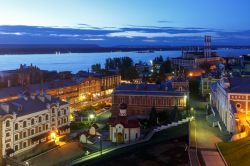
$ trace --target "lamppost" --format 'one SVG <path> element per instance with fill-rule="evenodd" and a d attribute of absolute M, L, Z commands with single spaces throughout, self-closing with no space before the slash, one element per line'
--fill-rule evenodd
<path fill-rule="evenodd" d="M 102 140 L 101 136 L 97 137 L 99 138 L 100 148 L 100 153 L 102 156 Z"/>

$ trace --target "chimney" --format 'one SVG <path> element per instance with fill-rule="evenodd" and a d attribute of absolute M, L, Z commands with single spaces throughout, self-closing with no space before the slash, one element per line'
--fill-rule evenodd
<path fill-rule="evenodd" d="M 34 94 L 30 96 L 32 100 L 35 100 L 36 96 L 36 94 L 35 96 Z"/>
<path fill-rule="evenodd" d="M 52 96 L 51 95 L 47 95 L 46 93 L 45 97 L 50 101 L 52 100 Z"/>
<path fill-rule="evenodd" d="M 38 95 L 38 98 L 40 101 L 45 102 L 45 97 L 40 95 L 39 97 Z"/>
<path fill-rule="evenodd" d="M 8 80 L 8 87 L 11 87 L 11 80 Z"/>
<path fill-rule="evenodd" d="M 2 103 L 0 106 L 6 113 L 9 113 L 9 104 L 5 103 Z"/>

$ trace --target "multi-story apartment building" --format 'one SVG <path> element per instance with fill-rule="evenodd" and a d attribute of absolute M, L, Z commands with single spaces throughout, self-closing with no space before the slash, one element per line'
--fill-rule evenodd
<path fill-rule="evenodd" d="M 211 85 L 211 104 L 212 108 L 217 110 L 220 116 L 222 121 L 226 127 L 227 131 L 231 133 L 237 133 L 241 132 L 246 131 L 249 133 L 250 115 L 249 117 L 250 111 L 250 78 L 242 78 L 238 77 L 232 78 L 224 78 L 226 77 L 222 78 L 218 82 Z"/>
<path fill-rule="evenodd" d="M 157 111 L 162 111 L 166 109 L 172 109 L 176 106 L 181 110 L 186 109 L 188 97 L 188 92 L 186 89 L 186 84 L 177 83 L 173 85 L 171 81 L 166 84 L 127 84 L 121 85 L 116 88 L 113 93 L 112 100 L 112 107 L 113 115 L 118 115 L 119 111 L 119 104 L 124 103 L 128 104 L 127 113 L 130 116 L 134 116 L 147 118 L 153 106 L 155 107 Z"/>
<path fill-rule="evenodd" d="M 3 158 L 6 156 L 15 155 L 25 151 L 34 147 L 40 143 L 50 141 L 50 136 L 49 138 L 51 132 L 56 132 L 60 135 L 66 134 L 70 132 L 69 125 L 70 124 L 69 119 L 69 104 L 60 100 L 56 99 L 49 95 L 32 95 L 30 96 L 25 96 L 21 98 L 11 101 L 5 102 L 0 103 L 0 165 L 4 164 L 3 163 Z"/>

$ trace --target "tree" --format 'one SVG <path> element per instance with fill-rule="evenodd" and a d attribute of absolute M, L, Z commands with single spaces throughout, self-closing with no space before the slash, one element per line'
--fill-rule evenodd
<path fill-rule="evenodd" d="M 101 64 L 97 63 L 98 64 L 93 64 L 91 67 L 92 72 L 99 73 L 101 72 Z"/>
<path fill-rule="evenodd" d="M 158 117 L 157 112 L 155 107 L 154 105 L 151 109 L 151 111 L 149 117 L 149 124 L 152 126 L 156 126 L 157 125 Z"/>

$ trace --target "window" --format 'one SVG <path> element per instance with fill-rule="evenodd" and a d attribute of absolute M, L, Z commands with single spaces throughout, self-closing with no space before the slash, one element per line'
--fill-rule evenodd
<path fill-rule="evenodd" d="M 6 149 L 10 148 L 10 144 L 8 144 L 10 143 L 6 144 Z"/>
<path fill-rule="evenodd" d="M 47 121 L 49 118 L 49 117 L 46 113 L 45 118 Z"/>
<path fill-rule="evenodd" d="M 26 127 L 27 127 L 27 122 L 25 120 L 23 123 L 23 128 Z"/>
<path fill-rule="evenodd" d="M 15 137 L 15 141 L 18 140 L 18 135 L 16 133 Z"/>
<path fill-rule="evenodd" d="M 31 125 L 34 125 L 35 121 L 33 118 L 31 121 Z"/>
<path fill-rule="evenodd" d="M 136 136 L 136 140 L 138 137 L 138 134 L 137 132 L 135 138 Z"/>
<path fill-rule="evenodd" d="M 239 103 L 237 103 L 236 106 L 237 108 L 241 108 L 241 104 Z"/>
<path fill-rule="evenodd" d="M 48 125 L 46 123 L 46 130 L 48 130 Z"/>
<path fill-rule="evenodd" d="M 58 125 L 60 125 L 60 120 L 58 120 Z"/>
<path fill-rule="evenodd" d="M 18 151 L 18 145 L 15 145 L 14 150 L 17 151 Z"/>
<path fill-rule="evenodd" d="M 27 137 L 26 136 L 26 132 L 23 132 L 23 138 Z"/>
<path fill-rule="evenodd" d="M 58 111 L 58 116 L 60 116 L 60 111 Z"/>
<path fill-rule="evenodd" d="M 40 126 L 39 128 L 39 132 L 41 132 L 42 128 Z"/>
<path fill-rule="evenodd" d="M 52 122 L 56 121 L 55 120 L 55 118 L 52 118 Z"/>
<path fill-rule="evenodd" d="M 6 128 L 9 127 L 10 127 L 10 121 L 8 119 L 6 122 Z"/>
<path fill-rule="evenodd" d="M 66 115 L 66 109 L 64 109 L 64 115 Z"/>
<path fill-rule="evenodd" d="M 42 122 L 42 117 L 39 117 L 39 122 Z"/>
<path fill-rule="evenodd" d="M 55 112 L 55 108 L 52 108 L 52 114 L 56 113 Z"/>
<path fill-rule="evenodd" d="M 31 130 L 31 135 L 34 135 L 34 129 Z"/>
<path fill-rule="evenodd" d="M 8 131 L 6 134 L 6 137 L 9 137 L 10 135 L 10 133 Z"/>
<path fill-rule="evenodd" d="M 16 123 L 15 126 L 15 130 L 18 130 L 18 123 Z"/>
<path fill-rule="evenodd" d="M 23 142 L 23 148 L 26 148 L 26 142 Z"/>

